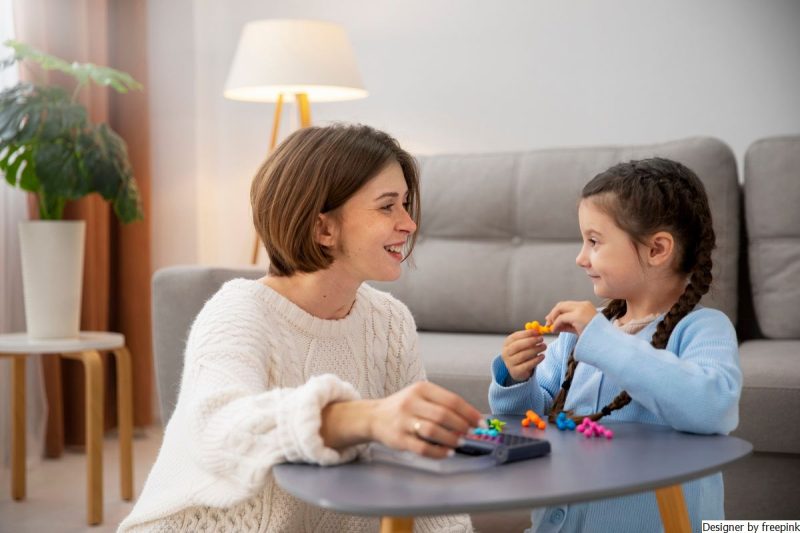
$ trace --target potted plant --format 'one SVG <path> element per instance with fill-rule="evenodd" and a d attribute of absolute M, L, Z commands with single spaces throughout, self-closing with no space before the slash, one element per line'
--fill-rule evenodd
<path fill-rule="evenodd" d="M 85 221 L 61 221 L 66 203 L 96 192 L 109 202 L 120 221 L 128 223 L 142 218 L 141 203 L 124 142 L 107 124 L 94 124 L 89 120 L 86 108 L 76 100 L 80 90 L 90 82 L 111 87 L 122 93 L 142 87 L 130 75 L 113 69 L 86 63 L 70 63 L 13 40 L 3 43 L 14 51 L 12 56 L 0 62 L 0 70 L 22 61 L 31 61 L 46 70 L 57 70 L 75 78 L 75 87 L 71 94 L 59 86 L 22 82 L 0 92 L 0 170 L 9 184 L 36 194 L 40 220 L 21 222 L 20 229 L 25 307 L 28 336 L 35 338 L 77 337 L 79 331 Z"/>

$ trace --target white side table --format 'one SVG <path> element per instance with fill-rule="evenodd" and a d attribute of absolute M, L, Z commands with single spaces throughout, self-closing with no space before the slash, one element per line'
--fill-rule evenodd
<path fill-rule="evenodd" d="M 102 523 L 103 513 L 102 453 L 103 449 L 103 408 L 104 380 L 100 350 L 113 352 L 116 359 L 120 453 L 120 469 L 121 493 L 123 500 L 130 501 L 133 497 L 132 460 L 132 443 L 133 421 L 131 359 L 122 334 L 103 332 L 81 332 L 78 339 L 29 339 L 26 333 L 0 334 L 0 356 L 13 358 L 11 403 L 12 415 L 12 444 L 11 448 L 12 476 L 12 497 L 16 500 L 23 500 L 26 496 L 26 456 L 25 376 L 26 358 L 31 354 L 57 354 L 63 357 L 81 361 L 84 367 L 86 383 L 85 390 L 87 472 L 87 522 L 91 525 Z"/>

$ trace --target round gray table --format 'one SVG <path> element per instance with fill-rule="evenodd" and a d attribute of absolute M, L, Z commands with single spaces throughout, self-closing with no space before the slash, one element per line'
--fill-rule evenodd
<path fill-rule="evenodd" d="M 538 507 L 593 500 L 651 490 L 655 490 L 665 532 L 691 531 L 680 483 L 717 472 L 727 465 L 750 454 L 753 445 L 737 437 L 681 433 L 665 427 L 630 423 L 604 423 L 616 433 L 612 440 L 597 438 L 588 439 L 573 431 L 559 431 L 553 424 L 542 430 L 520 427 L 520 417 L 497 416 L 508 423 L 505 431 L 549 439 L 553 451 L 547 456 L 471 472 L 452 474 L 431 473 L 393 465 L 359 462 L 330 467 L 302 464 L 284 464 L 274 467 L 274 477 L 279 486 L 299 499 L 323 508 L 355 515 L 382 516 L 382 531 L 411 531 L 414 515 L 436 515 Z"/>

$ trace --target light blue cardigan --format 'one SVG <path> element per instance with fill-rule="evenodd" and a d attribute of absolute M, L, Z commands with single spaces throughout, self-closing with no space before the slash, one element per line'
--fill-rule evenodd
<path fill-rule="evenodd" d="M 738 405 L 742 384 L 736 333 L 727 316 L 719 311 L 698 306 L 676 325 L 665 349 L 656 349 L 649 343 L 661 316 L 635 335 L 629 335 L 613 325 L 599 312 L 579 336 L 563 333 L 547 348 L 545 357 L 529 380 L 514 384 L 500 355 L 493 360 L 489 400 L 492 412 L 498 414 L 524 414 L 529 408 L 542 415 L 547 414 L 564 379 L 567 359 L 574 346 L 575 359 L 579 361 L 564 408 L 579 415 L 597 412 L 625 389 L 634 401 L 602 420 L 629 421 L 670 426 L 676 430 L 705 434 L 727 434 L 738 426 Z M 574 532 L 653 532 L 663 530 L 654 493 L 648 492 L 613 499 L 534 510 L 532 514 L 533 531 L 540 533 L 555 531 Z M 723 484 L 721 472 L 682 485 L 693 530 L 700 531 L 702 520 L 723 519 Z"/>

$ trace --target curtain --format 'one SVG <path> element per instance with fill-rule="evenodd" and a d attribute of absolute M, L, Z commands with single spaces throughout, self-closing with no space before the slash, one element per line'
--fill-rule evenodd
<path fill-rule="evenodd" d="M 87 224 L 81 330 L 118 331 L 125 335 L 133 362 L 134 422 L 137 426 L 152 424 L 153 377 L 150 324 L 150 310 L 149 147 L 146 91 L 119 95 L 108 89 L 92 85 L 82 91 L 80 98 L 94 122 L 107 122 L 126 142 L 135 177 L 142 196 L 145 220 L 122 227 L 110 211 L 110 206 L 96 194 L 68 204 L 64 218 L 85 220 Z M 146 0 L 13 0 L 17 39 L 39 49 L 73 61 L 97 63 L 127 71 L 146 86 Z M 45 358 L 44 370 L 49 414 L 47 426 L 47 455 L 59 456 L 65 444 L 83 445 L 85 430 L 83 407 L 84 379 L 81 364 L 57 358 Z M 112 427 L 116 420 L 115 372 L 113 358 L 104 355 L 106 392 L 105 410 L 106 428 Z M 52 73 L 44 75 L 48 82 L 72 85 L 70 81 Z"/>
<path fill-rule="evenodd" d="M 18 222 L 27 218 L 26 196 L 22 191 L 3 184 L 4 176 L 0 172 L 0 266 L 0 333 L 25 331 L 20 252 L 18 234 Z M 28 359 L 26 366 L 26 412 L 27 444 L 26 457 L 30 466 L 41 458 L 43 449 L 47 411 L 40 356 L 33 356 Z M 0 445 L 0 465 L 8 465 L 10 460 L 10 436 L 11 416 L 8 392 L 11 388 L 10 359 L 0 359 Z M 11 0 L 0 0 L 0 42 L 14 37 L 12 21 L 13 17 Z M 17 69 L 10 68 L 0 71 L 0 90 L 18 82 Z"/>

